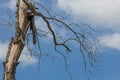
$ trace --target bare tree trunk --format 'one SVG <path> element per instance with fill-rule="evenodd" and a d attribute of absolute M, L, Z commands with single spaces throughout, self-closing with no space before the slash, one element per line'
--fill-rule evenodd
<path fill-rule="evenodd" d="M 23 0 L 17 0 L 17 3 L 16 8 L 17 6 L 16 15 L 16 33 L 15 37 L 12 38 L 10 43 L 9 46 L 6 58 L 6 61 L 4 63 L 4 75 L 3 80 L 15 80 L 15 76 L 16 68 L 19 62 L 18 61 L 19 58 L 24 47 L 25 36 L 29 26 L 29 21 L 27 20 L 25 20 L 27 16 L 26 15 L 27 11 L 27 7 L 25 3 L 24 4 Z"/>

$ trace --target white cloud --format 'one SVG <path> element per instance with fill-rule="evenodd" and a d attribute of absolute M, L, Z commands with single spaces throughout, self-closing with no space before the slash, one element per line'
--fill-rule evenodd
<path fill-rule="evenodd" d="M 35 23 L 37 28 L 39 29 L 47 32 L 48 30 L 46 23 L 40 18 L 36 18 L 38 19 L 35 19 Z"/>
<path fill-rule="evenodd" d="M 115 49 L 120 50 L 120 34 L 118 33 L 114 33 L 116 34 L 111 34 L 105 35 L 99 38 L 103 45 L 111 48 L 117 48 Z"/>
<path fill-rule="evenodd" d="M 37 63 L 37 59 L 33 56 L 31 56 L 28 52 L 27 48 L 25 47 L 23 51 L 19 60 L 22 64 L 22 66 L 27 66 L 28 65 Z M 9 42 L 8 44 L 8 42 L 2 43 L 0 41 L 0 60 L 4 61 L 5 59 L 8 47 Z"/>
<path fill-rule="evenodd" d="M 119 29 L 120 29 L 120 14 L 119 16 L 120 12 L 120 0 L 58 0 L 58 6 L 62 9 L 68 12 L 68 10 L 72 9 L 73 16 L 77 17 L 76 18 L 80 17 L 78 18 L 83 19 L 90 23 L 94 25 L 100 25 L 105 27 L 103 28 L 107 28 L 114 29 L 115 31 Z"/>
<path fill-rule="evenodd" d="M 35 24 L 37 29 L 39 29 L 43 31 L 44 34 L 44 31 L 46 36 L 47 36 L 45 40 L 45 42 L 51 40 L 52 38 L 52 36 L 46 24 L 41 18 L 37 18 L 36 20 L 35 18 Z"/>
<path fill-rule="evenodd" d="M 22 64 L 23 67 L 25 67 L 31 64 L 33 64 L 37 63 L 37 60 L 34 56 L 30 55 L 30 54 L 27 48 L 26 47 L 24 48 L 19 60 Z"/>
<path fill-rule="evenodd" d="M 0 43 L 0 60 L 5 60 L 5 57 L 7 52 L 8 46 L 8 42 L 4 43 Z"/>
<path fill-rule="evenodd" d="M 60 29 L 58 32 L 58 35 L 56 36 L 64 38 L 67 37 L 66 33 L 68 32 L 64 29 Z"/>
<path fill-rule="evenodd" d="M 35 19 L 35 23 L 38 30 L 39 29 L 48 33 L 43 33 L 47 36 L 44 38 L 42 38 L 42 41 L 46 43 L 51 43 L 51 41 L 53 38 L 53 37 L 45 22 L 40 18 L 36 18 L 38 19 Z M 58 27 L 56 28 L 57 27 L 51 24 L 51 27 L 54 31 L 57 37 L 62 38 L 66 38 L 68 36 L 66 35 L 67 31 L 66 30 L 61 28 L 59 29 Z"/>

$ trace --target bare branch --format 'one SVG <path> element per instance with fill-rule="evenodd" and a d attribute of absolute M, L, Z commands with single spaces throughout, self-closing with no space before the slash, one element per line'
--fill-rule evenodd
<path fill-rule="evenodd" d="M 37 10 L 28 3 L 24 0 L 24 1 L 28 7 L 34 14 L 35 16 L 39 16 L 40 17 L 44 20 L 47 25 L 47 26 L 50 31 L 52 35 L 55 47 L 56 49 L 56 46 L 62 46 L 69 52 L 71 52 L 71 50 L 68 45 L 65 44 L 71 41 L 74 41 L 78 43 L 80 47 L 80 51 L 83 57 L 84 61 L 84 65 L 86 66 L 87 65 L 86 63 L 86 59 L 85 54 L 86 52 L 88 56 L 90 61 L 90 63 L 93 67 L 93 61 L 91 60 L 94 60 L 93 54 L 93 50 L 92 45 L 93 47 L 93 42 L 89 40 L 91 39 L 87 38 L 87 34 L 88 36 L 87 32 L 86 32 L 80 28 L 82 28 L 82 26 L 86 26 L 93 31 L 96 32 L 90 25 L 85 24 L 81 26 L 75 23 L 72 23 L 68 24 L 63 21 L 64 20 L 58 19 L 50 14 L 48 10 L 42 5 L 40 3 L 36 3 L 38 4 L 48 13 L 49 17 L 45 16 L 41 13 L 37 11 L 35 11 Z M 62 40 L 64 41 L 60 43 L 57 41 L 57 37 L 54 30 L 52 29 L 51 22 L 49 21 L 53 21 L 54 24 L 58 27 L 63 27 L 65 28 L 73 34 L 75 36 L 72 36 L 72 37 L 65 40 Z M 77 30 L 75 30 L 71 27 L 74 27 L 72 26 L 77 27 L 82 31 L 78 32 Z M 61 24 L 63 25 L 60 25 Z"/>
<path fill-rule="evenodd" d="M 60 51 L 58 47 L 63 48 L 64 48 L 67 53 L 70 52 L 72 52 L 71 43 L 72 42 L 76 42 L 79 47 L 78 46 L 79 51 L 83 58 L 83 61 L 86 73 L 88 71 L 87 68 L 89 65 L 93 67 L 94 67 L 94 63 L 96 59 L 94 56 L 96 56 L 94 52 L 94 49 L 95 51 L 97 45 L 93 39 L 91 40 L 90 36 L 93 30 L 94 33 L 95 32 L 97 31 L 95 30 L 89 25 L 88 24 L 80 25 L 76 23 L 68 23 L 63 20 L 67 19 L 70 16 L 71 12 L 66 16 L 52 15 L 50 12 L 50 10 L 47 10 L 42 4 L 38 3 L 37 3 L 40 7 L 41 8 L 47 12 L 47 15 L 43 14 L 43 13 L 38 11 L 38 8 L 35 7 L 34 4 L 33 4 L 27 0 L 19 0 L 21 1 L 21 5 L 19 8 L 19 4 L 16 5 L 17 8 L 16 13 L 16 34 L 12 41 L 11 42 L 9 46 L 10 51 L 11 50 L 14 51 L 14 56 L 9 54 L 11 54 L 13 53 L 9 51 L 7 52 L 9 53 L 7 57 L 10 56 L 8 61 L 6 58 L 6 62 L 5 65 L 6 66 L 10 68 L 11 70 L 8 70 L 8 72 L 12 73 L 11 64 L 12 65 L 14 65 L 16 67 L 17 64 L 16 64 L 23 49 L 25 44 L 24 42 L 26 39 L 27 44 L 26 44 L 31 56 L 36 56 L 39 58 L 39 65 L 37 66 L 40 66 L 42 56 L 45 56 L 53 58 L 54 57 L 50 55 L 42 52 L 42 50 L 39 37 L 40 38 L 44 36 L 45 38 L 49 33 L 52 37 L 54 48 L 54 50 L 62 56 L 64 60 L 65 68 L 66 71 L 72 80 L 72 76 L 69 70 L 69 64 L 67 63 L 67 59 L 66 55 L 68 54 L 65 54 L 61 51 Z M 34 23 L 34 16 L 39 17 L 46 23 L 48 30 L 49 31 L 45 31 L 40 29 L 36 29 L 36 27 Z M 57 30 L 54 29 L 54 27 L 57 29 L 65 29 L 68 34 L 66 38 L 59 37 L 57 34 Z M 38 50 L 36 52 L 38 51 L 38 53 L 37 55 L 33 49 L 32 50 L 31 41 L 31 34 L 33 37 L 33 43 L 35 47 L 36 45 Z M 27 33 L 29 26 L 32 31 L 32 33 Z M 7 76 L 9 76 L 6 71 L 6 75 L 5 77 L 7 80 L 11 78 L 9 77 L 8 79 Z M 8 14 L 10 18 L 9 20 L 11 19 L 11 15 L 9 13 L 11 12 L 8 12 Z M 9 60 L 10 60 L 10 62 L 9 66 L 7 66 Z M 15 60 L 15 63 L 11 62 L 14 60 Z M 7 70 L 7 69 L 5 66 L 5 69 Z M 14 71 L 14 67 L 12 67 L 13 69 Z M 22 12 L 23 14 L 20 13 Z M 40 72 L 40 67 L 39 70 Z M 14 79 L 14 74 L 13 77 Z M 30 16 L 29 14 L 30 12 Z M 15 49 L 13 48 L 17 48 Z M 34 51 L 34 55 L 33 54 Z M 16 57 L 17 55 L 17 59 Z M 20 9 L 20 12 L 19 10 Z M 11 57 L 13 58 L 10 58 Z"/>

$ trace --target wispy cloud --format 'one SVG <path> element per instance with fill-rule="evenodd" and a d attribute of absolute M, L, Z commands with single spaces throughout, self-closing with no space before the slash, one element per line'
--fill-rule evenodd
<path fill-rule="evenodd" d="M 37 29 L 41 30 L 41 32 L 43 32 L 46 36 L 45 42 L 46 41 L 48 41 L 52 39 L 52 36 L 48 28 L 46 23 L 40 18 L 36 18 L 38 19 L 35 19 L 35 24 Z"/>
<path fill-rule="evenodd" d="M 8 42 L 4 43 L 0 43 L 0 60 L 5 60 L 5 57 L 7 52 L 8 46 Z"/>
<path fill-rule="evenodd" d="M 36 28 L 41 30 L 47 33 L 45 35 L 47 36 L 45 40 L 46 41 L 48 41 L 52 39 L 52 35 L 50 31 L 47 26 L 47 25 L 41 18 L 37 18 L 36 20 L 35 18 L 35 22 Z M 66 30 L 64 29 L 59 29 L 54 26 L 55 25 L 50 25 L 53 27 L 51 27 L 55 32 L 58 38 L 59 37 L 66 37 Z"/>
<path fill-rule="evenodd" d="M 120 14 L 119 16 L 120 12 L 120 0 L 58 0 L 58 6 L 62 9 L 68 12 L 69 12 L 68 10 L 72 9 L 73 16 L 76 16 L 74 17 L 79 18 L 85 20 L 85 21 L 90 23 L 94 25 L 96 25 L 105 26 L 102 28 L 107 28 L 112 29 L 116 31 L 118 31 L 120 29 L 119 25 L 120 27 Z"/>
<path fill-rule="evenodd" d="M 28 65 L 37 63 L 37 59 L 33 56 L 31 56 L 28 52 L 27 48 L 25 47 L 19 60 L 22 64 L 23 67 L 24 65 L 24 67 Z M 0 60 L 4 61 L 5 59 L 8 47 L 9 42 L 8 44 L 8 42 L 2 43 L 0 41 Z"/>
<path fill-rule="evenodd" d="M 111 34 L 105 35 L 99 38 L 103 45 L 111 48 L 116 48 L 114 49 L 120 50 L 120 34 L 116 33 L 115 34 Z"/>
<path fill-rule="evenodd" d="M 7 7 L 12 10 L 15 11 L 16 7 L 16 1 L 18 0 L 8 0 L 10 1 L 6 2 L 6 7 Z"/>
<path fill-rule="evenodd" d="M 38 60 L 37 59 L 37 58 L 31 55 L 28 50 L 26 46 L 25 48 L 24 48 L 19 60 L 22 64 L 23 67 L 25 67 L 32 64 L 36 64 Z"/>

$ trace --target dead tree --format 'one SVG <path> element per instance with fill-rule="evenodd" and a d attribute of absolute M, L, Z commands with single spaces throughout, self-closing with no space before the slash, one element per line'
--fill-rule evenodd
<path fill-rule="evenodd" d="M 36 3 L 38 4 L 47 12 L 49 16 L 46 16 L 41 13 L 37 11 L 33 3 L 29 2 L 26 0 L 17 0 L 16 9 L 16 31 L 15 36 L 11 38 L 11 42 L 10 42 L 6 58 L 6 61 L 4 63 L 4 76 L 3 80 L 15 80 L 15 74 L 16 68 L 19 63 L 18 60 L 25 45 L 26 34 L 29 28 L 31 29 L 33 37 L 33 44 L 36 44 L 37 40 L 37 36 L 39 36 L 39 34 L 35 26 L 34 20 L 34 16 L 41 17 L 45 23 L 46 23 L 52 37 L 54 43 L 54 47 L 55 51 L 57 51 L 64 59 L 64 60 L 66 67 L 67 72 L 68 70 L 68 68 L 66 60 L 66 56 L 60 51 L 56 48 L 60 46 L 66 49 L 67 52 L 71 52 L 71 50 L 69 46 L 67 44 L 68 42 L 73 41 L 77 42 L 77 43 L 79 46 L 80 53 L 82 54 L 85 66 L 86 68 L 87 63 L 86 59 L 86 55 L 83 53 L 87 53 L 88 56 L 90 61 L 89 61 L 92 66 L 95 59 L 93 52 L 95 48 L 96 42 L 95 44 L 91 43 L 91 42 L 87 37 L 87 32 L 83 31 L 82 30 L 80 26 L 81 25 L 75 24 L 77 23 L 72 23 L 68 24 L 63 21 L 61 20 L 63 19 L 58 19 L 54 16 L 51 15 L 48 10 L 43 7 L 40 3 Z M 54 30 L 52 28 L 51 24 L 50 20 L 51 21 L 58 27 L 63 27 L 67 29 L 73 36 L 65 40 L 62 40 L 62 42 L 57 41 L 58 38 L 57 37 Z M 73 29 L 72 26 L 77 27 L 82 31 L 80 32 L 79 32 Z M 69 72 L 69 75 L 71 75 Z M 88 24 L 87 26 L 89 27 Z M 44 34 L 46 34 L 45 32 Z"/>
<path fill-rule="evenodd" d="M 16 13 L 16 32 L 15 37 L 12 37 L 11 42 L 10 42 L 6 58 L 6 61 L 4 63 L 4 76 L 3 80 L 15 80 L 15 74 L 16 68 L 19 62 L 18 61 L 19 58 L 23 49 L 25 44 L 24 45 L 25 41 L 25 37 L 28 29 L 30 26 L 31 31 L 32 29 L 33 35 L 33 42 L 35 45 L 36 41 L 36 32 L 34 22 L 34 14 L 31 12 L 27 12 L 28 8 L 26 4 L 25 4 L 23 0 L 17 0 L 16 8 L 17 6 Z"/>

